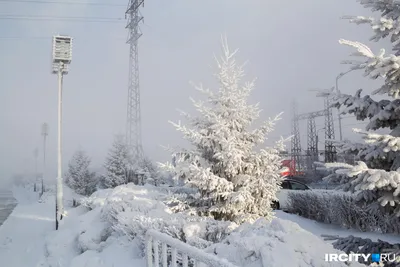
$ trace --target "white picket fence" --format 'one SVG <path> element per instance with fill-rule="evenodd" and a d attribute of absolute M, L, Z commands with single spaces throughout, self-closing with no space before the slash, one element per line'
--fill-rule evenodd
<path fill-rule="evenodd" d="M 166 234 L 153 230 L 148 230 L 146 234 L 146 253 L 147 267 L 220 267 L 239 267 L 227 261 L 227 260 L 205 252 L 195 247 L 189 245 Z"/>

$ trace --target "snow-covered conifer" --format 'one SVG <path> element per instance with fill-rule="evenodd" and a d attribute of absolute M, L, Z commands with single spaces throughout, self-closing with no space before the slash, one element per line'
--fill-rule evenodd
<path fill-rule="evenodd" d="M 161 183 L 160 178 L 157 168 L 150 159 L 146 158 L 144 158 L 140 163 L 138 168 L 136 171 L 138 178 L 138 183 L 139 185 L 143 185 L 147 183 L 150 184 L 157 186 Z"/>
<path fill-rule="evenodd" d="M 260 112 L 258 105 L 248 104 L 248 98 L 254 87 L 254 81 L 242 84 L 243 68 L 235 60 L 236 51 L 230 51 L 225 38 L 222 43 L 223 49 L 223 56 L 217 60 L 218 71 L 216 75 L 219 85 L 217 90 L 213 92 L 200 86 L 196 89 L 207 97 L 204 101 L 192 101 L 200 116 L 193 117 L 188 114 L 182 113 L 188 121 L 188 127 L 180 123 L 172 123 L 175 127 L 192 146 L 192 149 L 173 152 L 175 159 L 173 164 L 169 163 L 161 165 L 174 173 L 176 179 L 181 179 L 189 186 L 197 189 L 197 193 L 189 204 L 197 214 L 205 216 L 212 216 L 217 219 L 238 222 L 251 221 L 258 217 L 263 216 L 270 220 L 272 213 L 271 204 L 281 183 L 281 158 L 279 153 L 283 148 L 283 140 L 277 142 L 276 147 L 269 147 L 261 148 L 267 136 L 274 128 L 276 121 L 280 119 L 280 115 L 261 124 L 259 128 L 255 127 L 254 123 L 259 118 Z"/>
<path fill-rule="evenodd" d="M 101 178 L 101 182 L 103 187 L 108 188 L 113 188 L 117 186 L 131 182 L 131 169 L 132 171 L 131 162 L 132 164 L 131 155 L 129 149 L 126 143 L 125 137 L 121 135 L 117 135 L 115 138 L 111 148 L 106 159 L 104 166 L 105 170 L 105 174 Z"/>
<path fill-rule="evenodd" d="M 330 92 L 326 92 L 319 95 L 333 97 L 335 106 L 344 114 L 354 114 L 358 120 L 369 120 L 366 131 L 356 130 L 364 139 L 364 144 L 355 144 L 349 143 L 339 144 L 340 149 L 356 153 L 360 161 L 354 167 L 335 171 L 340 175 L 346 174 L 351 178 L 347 185 L 348 190 L 356 192 L 360 201 L 369 204 L 379 203 L 387 212 L 400 216 L 400 103 L 400 57 L 392 54 L 386 55 L 383 48 L 379 53 L 375 53 L 365 45 L 356 41 L 340 40 L 341 44 L 347 45 L 357 50 L 353 55 L 361 57 L 362 61 L 349 60 L 342 62 L 351 65 L 352 70 L 364 70 L 364 76 L 374 79 L 382 78 L 384 82 L 382 86 L 373 91 L 372 94 L 387 95 L 386 99 L 376 101 L 369 95 L 361 96 L 361 89 L 356 91 L 355 95 L 337 94 Z M 382 17 L 377 19 L 362 17 L 345 17 L 358 24 L 369 23 L 374 31 L 374 36 L 370 39 L 377 41 L 384 38 L 389 37 L 393 45 L 393 50 L 400 55 L 399 30 L 399 23 L 400 9 L 396 1 L 378 0 L 360 0 L 361 4 L 368 8 L 381 13 Z M 379 129 L 386 129 L 387 134 L 380 134 L 372 132 Z"/>
<path fill-rule="evenodd" d="M 92 194 L 96 189 L 97 180 L 95 173 L 90 171 L 89 168 L 91 161 L 90 159 L 83 150 L 77 150 L 74 154 L 68 165 L 68 171 L 66 175 L 65 174 L 66 180 L 66 184 L 76 192 L 79 194 L 88 196 Z"/>

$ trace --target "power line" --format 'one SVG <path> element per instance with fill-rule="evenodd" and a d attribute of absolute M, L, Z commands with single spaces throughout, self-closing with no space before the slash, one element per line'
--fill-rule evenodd
<path fill-rule="evenodd" d="M 125 21 L 125 18 L 117 17 L 95 17 L 75 16 L 58 16 L 38 15 L 18 15 L 0 14 L 0 19 L 33 19 L 46 20 L 50 19 L 63 20 L 83 20 L 96 21 L 117 22 Z"/>
<path fill-rule="evenodd" d="M 0 41 L 5 40 L 3 41 L 12 40 L 42 40 L 47 41 L 52 40 L 52 37 L 36 36 L 4 36 L 0 36 Z M 91 38 L 93 37 L 88 38 L 84 37 L 85 38 L 75 37 L 74 36 L 74 40 L 85 40 L 85 42 L 91 40 L 96 40 L 94 41 L 102 40 L 105 38 Z M 107 40 L 126 40 L 126 37 L 107 37 Z"/>
<path fill-rule="evenodd" d="M 39 15 L 25 15 L 7 14 L 0 14 L 0 17 L 9 18 L 14 18 L 14 17 L 18 18 L 22 17 L 23 18 L 49 18 L 76 19 L 90 19 L 109 20 L 125 20 L 125 18 L 117 17 L 96 17 L 78 16 L 57 16 Z"/>
<path fill-rule="evenodd" d="M 48 22 L 49 21 L 70 22 L 91 23 L 121 23 L 125 22 L 122 19 L 118 18 L 110 19 L 92 18 L 88 17 L 88 18 L 61 17 L 16 17 L 18 16 L 12 17 L 1 17 L 0 15 L 0 20 L 4 20 L 25 21 L 44 21 Z"/>
<path fill-rule="evenodd" d="M 22 3 L 41 4 L 53 4 L 72 5 L 77 5 L 96 6 L 105 6 L 122 7 L 126 7 L 126 5 L 120 4 L 104 3 L 84 2 L 77 2 L 61 1 L 57 1 L 39 0 L 0 0 L 0 3 Z"/>
<path fill-rule="evenodd" d="M 364 122 L 360 123 L 356 123 L 344 125 L 342 126 L 348 126 L 361 125 L 365 125 L 369 122 Z"/>

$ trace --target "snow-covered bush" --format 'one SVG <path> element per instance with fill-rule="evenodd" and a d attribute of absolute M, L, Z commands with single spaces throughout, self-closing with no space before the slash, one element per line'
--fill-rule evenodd
<path fill-rule="evenodd" d="M 113 230 L 132 239 L 140 240 L 144 250 L 144 244 L 145 234 L 150 228 L 167 234 L 182 241 L 200 248 L 204 248 L 214 243 L 218 242 L 237 226 L 235 223 L 217 221 L 212 219 L 173 213 L 163 201 L 167 199 L 167 196 L 160 188 L 149 185 L 137 186 L 131 183 L 130 184 L 119 186 L 112 190 L 111 189 L 98 191 L 88 198 L 84 199 L 81 203 L 91 209 L 101 208 L 101 218 L 105 221 L 109 222 Z"/>
<path fill-rule="evenodd" d="M 295 191 L 289 193 L 288 198 L 288 212 L 297 214 L 303 217 L 315 220 L 320 222 L 333 224 L 346 228 L 351 228 L 363 231 L 371 231 L 383 233 L 393 233 L 400 234 L 400 223 L 397 217 L 383 212 L 378 209 L 371 208 L 367 205 L 361 205 L 356 201 L 355 196 L 350 194 L 332 190 L 314 190 L 305 192 Z"/>
<path fill-rule="evenodd" d="M 316 266 L 320 267 L 337 266 L 363 266 L 357 263 L 350 263 L 347 265 L 343 262 L 325 262 L 324 257 L 325 253 L 341 253 L 320 239 L 301 228 L 295 223 L 275 218 L 270 222 L 262 218 L 251 224 L 245 223 L 236 229 L 220 243 L 212 245 L 205 250 L 227 259 L 238 266 L 255 267 L 278 266 L 290 266 L 303 267 Z"/>
<path fill-rule="evenodd" d="M 131 155 L 124 136 L 118 134 L 115 138 L 111 148 L 109 151 L 108 156 L 104 165 L 105 170 L 105 174 L 101 175 L 101 187 L 106 188 L 113 188 L 117 186 L 131 182 L 132 178 L 132 168 L 131 164 L 132 162 Z"/>
<path fill-rule="evenodd" d="M 375 209 L 381 209 L 386 213 L 400 215 L 400 99 L 400 73 L 399 68 L 400 64 L 399 49 L 399 24 L 400 10 L 396 1 L 376 0 L 364 0 L 360 3 L 368 8 L 381 13 L 381 17 L 377 19 L 363 16 L 347 17 L 352 22 L 358 24 L 370 24 L 374 32 L 372 40 L 378 41 L 389 36 L 397 55 L 386 55 L 383 48 L 376 54 L 364 44 L 355 41 L 343 40 L 338 41 L 342 44 L 355 48 L 356 52 L 351 55 L 362 57 L 361 60 L 347 60 L 343 63 L 352 65 L 350 70 L 364 70 L 364 76 L 374 80 L 380 78 L 384 79 L 384 84 L 371 93 L 375 95 L 385 95 L 389 99 L 375 100 L 369 95 L 361 96 L 361 88 L 353 95 L 330 92 L 324 92 L 318 95 L 333 98 L 333 106 L 338 107 L 343 114 L 354 114 L 359 121 L 369 120 L 366 131 L 356 130 L 366 142 L 362 144 L 350 142 L 344 142 L 340 144 L 336 144 L 339 152 L 345 151 L 355 153 L 359 160 L 354 167 L 335 171 L 340 175 L 347 175 L 350 179 L 342 181 L 347 184 L 345 190 L 357 193 L 357 201 L 369 204 L 375 204 Z M 385 134 L 379 134 L 373 131 L 385 129 Z"/>
<path fill-rule="evenodd" d="M 97 180 L 95 172 L 91 172 L 89 168 L 91 161 L 89 157 L 83 150 L 77 150 L 74 154 L 68 165 L 68 171 L 65 177 L 65 183 L 78 194 L 89 196 L 96 190 Z"/>
<path fill-rule="evenodd" d="M 139 185 L 143 185 L 147 183 L 152 185 L 157 186 L 162 184 L 162 178 L 159 173 L 157 166 L 149 159 L 147 158 L 143 158 L 138 167 L 135 171 L 134 175 L 138 176 L 138 183 Z"/>
<path fill-rule="evenodd" d="M 239 223 L 254 220 L 261 216 L 271 219 L 273 214 L 271 204 L 276 198 L 276 192 L 279 188 L 282 178 L 280 174 L 281 164 L 281 157 L 279 152 L 283 150 L 283 141 L 279 141 L 274 148 L 262 148 L 258 150 L 256 148 L 262 146 L 268 135 L 274 128 L 278 116 L 263 123 L 260 128 L 253 127 L 261 112 L 258 105 L 247 104 L 248 98 L 254 87 L 254 82 L 249 82 L 242 85 L 241 79 L 244 75 L 242 67 L 236 62 L 235 57 L 236 51 L 231 53 L 224 39 L 223 44 L 223 57 L 217 61 L 218 73 L 215 75 L 220 85 L 216 92 L 198 87 L 197 89 L 207 97 L 205 101 L 191 100 L 200 115 L 195 117 L 183 113 L 190 126 L 185 126 L 180 123 L 172 123 L 175 127 L 192 146 L 192 150 L 173 151 L 175 162 L 162 165 L 165 169 L 170 171 L 174 174 L 176 179 L 181 179 L 189 186 L 197 190 L 190 200 L 183 199 L 196 213 L 202 216 L 210 216 L 219 220 L 229 220 Z"/>
<path fill-rule="evenodd" d="M 332 267 L 345 267 L 344 263 L 338 262 L 324 262 L 324 253 L 340 253 L 318 237 L 300 228 L 297 224 L 276 218 L 270 222 L 263 218 L 252 224 L 244 224 L 239 227 L 235 223 L 218 221 L 211 218 L 197 217 L 193 216 L 189 219 L 183 215 L 172 213 L 162 201 L 168 197 L 162 192 L 165 188 L 156 187 L 148 185 L 138 186 L 131 183 L 111 189 L 100 190 L 83 200 L 84 205 L 69 210 L 59 230 L 50 232 L 45 236 L 45 258 L 37 265 L 44 266 L 109 267 L 118 266 L 146 266 L 143 251 L 144 246 L 143 242 L 144 234 L 148 229 L 154 229 L 170 235 L 174 235 L 187 243 L 219 257 L 225 258 L 238 266 L 255 267 L 278 266 L 288 266 L 301 267 L 305 266 Z M 65 196 L 69 201 L 72 197 L 67 191 Z M 350 266 L 361 266 L 353 262 Z"/>

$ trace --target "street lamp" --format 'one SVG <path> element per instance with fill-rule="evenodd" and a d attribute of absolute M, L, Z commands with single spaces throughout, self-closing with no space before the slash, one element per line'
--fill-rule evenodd
<path fill-rule="evenodd" d="M 42 131 L 41 133 L 43 137 L 43 164 L 42 179 L 41 184 L 42 182 L 41 188 L 42 186 L 41 195 L 43 195 L 44 191 L 44 179 L 46 163 L 46 139 L 48 135 L 48 125 L 47 123 L 43 123 L 42 126 Z"/>
<path fill-rule="evenodd" d="M 336 78 L 336 90 L 337 94 L 340 94 L 340 91 L 338 87 L 338 80 L 344 76 L 345 75 L 354 70 L 355 69 L 351 69 L 345 72 L 339 73 L 339 74 Z M 342 141 L 342 118 L 339 110 L 338 115 L 339 127 L 340 141 Z"/>
<path fill-rule="evenodd" d="M 68 36 L 53 36 L 52 67 L 52 74 L 58 74 L 58 171 L 56 189 L 57 187 L 56 204 L 56 230 L 58 230 L 59 220 L 62 220 L 63 212 L 63 201 L 62 178 L 62 112 L 62 95 L 63 75 L 68 73 L 68 66 L 71 62 L 72 58 L 72 37 Z"/>

